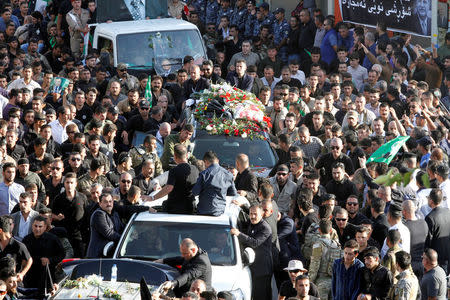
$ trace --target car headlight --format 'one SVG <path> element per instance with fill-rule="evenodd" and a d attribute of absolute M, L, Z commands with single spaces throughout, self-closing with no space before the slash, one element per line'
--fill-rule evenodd
<path fill-rule="evenodd" d="M 229 292 L 233 295 L 233 299 L 236 300 L 243 300 L 245 299 L 243 291 L 240 289 L 234 289 L 236 290 L 232 290 Z"/>

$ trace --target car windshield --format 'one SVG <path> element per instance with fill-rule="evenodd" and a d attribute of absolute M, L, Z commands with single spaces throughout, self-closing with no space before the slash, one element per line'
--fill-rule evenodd
<path fill-rule="evenodd" d="M 254 140 L 237 137 L 214 136 L 210 135 L 204 135 L 195 139 L 195 145 L 193 153 L 196 158 L 203 158 L 204 153 L 210 150 L 214 151 L 220 159 L 220 164 L 225 165 L 234 166 L 236 155 L 240 153 L 246 153 L 250 160 L 250 167 L 260 167 L 271 168 L 276 164 L 276 160 L 274 154 L 267 141 L 254 139 Z"/>
<path fill-rule="evenodd" d="M 229 227 L 218 225 L 191 223 L 157 222 L 146 222 L 136 221 L 130 227 L 120 249 L 119 256 L 125 258 L 137 258 L 153 260 L 171 257 L 180 256 L 180 252 L 179 245 L 184 238 L 190 238 L 196 242 L 199 247 L 207 252 L 212 265 L 236 265 L 236 257 L 234 241 L 229 232 Z"/>
<path fill-rule="evenodd" d="M 117 36 L 118 61 L 127 63 L 132 68 L 133 66 L 146 67 L 157 67 L 165 68 L 162 73 L 171 72 L 171 70 L 177 70 L 181 67 L 184 56 L 188 55 L 192 56 L 195 60 L 206 57 L 202 43 L 201 37 L 196 30 L 179 30 L 177 31 L 166 31 L 138 33 L 122 34 Z"/>

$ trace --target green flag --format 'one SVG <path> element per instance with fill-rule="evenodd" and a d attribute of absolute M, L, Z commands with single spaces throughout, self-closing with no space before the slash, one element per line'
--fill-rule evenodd
<path fill-rule="evenodd" d="M 373 153 L 367 161 L 367 163 L 372 162 L 380 162 L 388 164 L 391 162 L 400 149 L 410 137 L 411 136 L 400 136 L 384 144 Z"/>
<path fill-rule="evenodd" d="M 152 106 L 152 100 L 151 83 L 151 76 L 149 76 L 148 79 L 148 81 L 146 85 L 145 92 L 144 96 L 149 103 L 150 109 Z"/>

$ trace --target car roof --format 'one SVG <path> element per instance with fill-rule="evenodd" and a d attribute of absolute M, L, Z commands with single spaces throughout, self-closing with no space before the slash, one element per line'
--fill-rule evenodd
<path fill-rule="evenodd" d="M 186 223 L 201 224 L 224 225 L 230 225 L 230 216 L 224 214 L 220 216 L 213 216 L 191 215 L 170 214 L 164 213 L 157 213 L 141 212 L 136 216 L 135 221 L 142 221 L 163 222 Z"/>
<path fill-rule="evenodd" d="M 108 34 L 112 36 L 122 34 L 132 33 L 149 32 L 159 31 L 178 30 L 182 30 L 197 29 L 197 27 L 191 23 L 185 21 L 172 18 L 165 18 L 163 19 L 142 20 L 134 21 L 129 21 L 106 23 L 101 23 L 96 26 L 96 31 L 100 31 L 103 33 Z"/>

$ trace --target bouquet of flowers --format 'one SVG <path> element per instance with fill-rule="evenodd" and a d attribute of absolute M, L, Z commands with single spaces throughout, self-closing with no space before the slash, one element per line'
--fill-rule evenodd
<path fill-rule="evenodd" d="M 265 139 L 263 134 L 264 129 L 271 127 L 270 119 L 264 115 L 265 107 L 254 94 L 239 89 L 228 84 L 219 84 L 215 85 L 211 85 L 210 89 L 194 94 L 194 96 L 197 100 L 194 115 L 201 129 L 206 130 L 209 134 L 222 135 L 239 136 L 243 138 L 254 138 Z"/>

